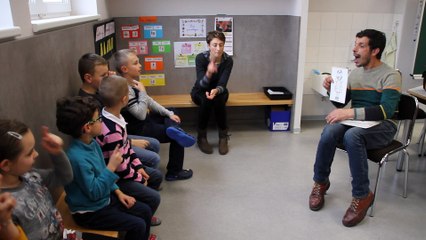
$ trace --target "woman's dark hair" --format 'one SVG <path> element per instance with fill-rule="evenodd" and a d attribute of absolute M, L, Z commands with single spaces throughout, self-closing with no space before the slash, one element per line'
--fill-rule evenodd
<path fill-rule="evenodd" d="M 28 127 L 23 123 L 19 121 L 15 120 L 0 119 L 0 162 L 6 159 L 12 160 L 16 159 L 23 149 L 21 142 L 22 140 L 22 136 L 30 131 Z"/>
<path fill-rule="evenodd" d="M 210 33 L 209 31 L 206 37 L 207 44 L 211 44 L 209 43 L 215 38 L 217 38 L 222 41 L 225 42 L 225 36 L 223 32 L 215 31 L 211 31 Z"/>

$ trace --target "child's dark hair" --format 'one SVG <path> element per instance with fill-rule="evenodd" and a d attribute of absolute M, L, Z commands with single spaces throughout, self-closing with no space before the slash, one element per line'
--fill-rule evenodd
<path fill-rule="evenodd" d="M 381 59 L 381 56 L 384 49 L 386 45 L 386 37 L 384 33 L 380 31 L 373 29 L 366 29 L 357 33 L 356 36 L 358 38 L 367 37 L 369 40 L 369 46 L 371 50 L 378 48 L 379 49 L 379 53 L 377 55 L 377 59 Z"/>
<path fill-rule="evenodd" d="M 93 75 L 95 71 L 95 67 L 99 65 L 107 65 L 108 67 L 108 62 L 102 57 L 99 55 L 92 53 L 86 53 L 79 59 L 78 66 L 79 75 L 80 75 L 82 81 L 84 82 L 84 75 L 88 73 L 89 74 Z"/>
<path fill-rule="evenodd" d="M 113 75 L 106 77 L 102 80 L 98 90 L 101 99 L 105 107 L 112 107 L 118 104 L 121 99 L 127 95 L 128 95 L 128 89 L 127 80 L 123 77 L 116 75 Z"/>
<path fill-rule="evenodd" d="M 22 135 L 27 133 L 31 130 L 25 124 L 21 122 L 16 120 L 0 119 L 0 162 L 4 160 L 4 159 L 13 160 L 17 158 L 21 152 L 23 147 L 21 143 L 22 139 Z"/>
<path fill-rule="evenodd" d="M 224 33 L 219 31 L 212 31 L 208 32 L 208 33 L 206 37 L 206 40 L 207 44 L 211 44 L 209 43 L 215 38 L 217 38 L 223 42 L 225 42 L 225 38 L 226 40 Z"/>
<path fill-rule="evenodd" d="M 73 96 L 75 97 L 67 97 L 59 99 L 56 104 L 57 108 L 56 115 L 56 123 L 58 130 L 65 134 L 72 136 L 74 138 L 78 138 L 83 134 L 82 129 L 85 124 L 92 120 L 93 115 L 98 109 L 98 105 L 96 100 L 91 97 Z"/>

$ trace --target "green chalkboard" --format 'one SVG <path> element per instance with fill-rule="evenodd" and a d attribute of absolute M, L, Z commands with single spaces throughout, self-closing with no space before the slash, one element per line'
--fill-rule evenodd
<path fill-rule="evenodd" d="M 423 5 L 423 11 L 420 29 L 419 32 L 419 36 L 417 39 L 417 48 L 413 72 L 414 75 L 422 75 L 426 70 L 426 18 L 424 9 L 425 5 Z"/>

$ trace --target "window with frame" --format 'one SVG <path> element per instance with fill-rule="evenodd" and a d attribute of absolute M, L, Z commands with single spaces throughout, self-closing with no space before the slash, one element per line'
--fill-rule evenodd
<path fill-rule="evenodd" d="M 33 20 L 50 18 L 63 17 L 70 16 L 71 12 L 71 4 L 70 0 L 28 0 L 29 4 L 30 12 L 32 21 Z"/>
<path fill-rule="evenodd" d="M 12 13 L 9 0 L 0 0 L 0 39 L 4 39 L 11 38 L 21 35 L 21 31 L 20 27 L 16 26 L 14 26 L 12 15 Z"/>

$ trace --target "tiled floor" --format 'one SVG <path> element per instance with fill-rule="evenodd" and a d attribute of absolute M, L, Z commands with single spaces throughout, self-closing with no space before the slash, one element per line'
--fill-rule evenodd
<path fill-rule="evenodd" d="M 426 157 L 418 159 L 416 152 L 416 142 L 422 125 L 417 123 L 414 143 L 410 148 L 411 154 L 409 172 L 408 198 L 402 198 L 403 173 L 395 172 L 395 161 L 388 162 L 379 191 L 374 217 L 368 217 L 356 227 L 346 228 L 341 223 L 342 217 L 351 200 L 350 174 L 345 153 L 337 151 L 331 174 L 331 186 L 326 197 L 325 207 L 318 212 L 311 212 L 308 207 L 308 197 L 312 184 L 312 171 L 317 143 L 324 123 L 315 121 L 302 122 L 302 133 L 298 134 L 266 131 L 262 125 L 232 127 L 230 146 L 230 154 L 222 156 L 217 153 L 217 132 L 210 130 L 209 141 L 216 144 L 214 155 L 208 155 L 201 153 L 196 146 L 186 150 L 185 167 L 194 169 L 194 176 L 191 180 L 176 182 L 165 182 L 161 191 L 162 201 L 157 214 L 163 221 L 162 225 L 151 229 L 163 240 L 211 240 L 228 239 L 235 240 L 262 239 L 325 239 L 329 240 L 356 239 L 425 239 L 426 233 L 425 221 L 426 217 Z M 163 170 L 167 161 L 168 145 L 163 143 L 161 153 Z M 371 187 L 373 185 L 377 166 L 371 163 L 370 170 Z"/>

